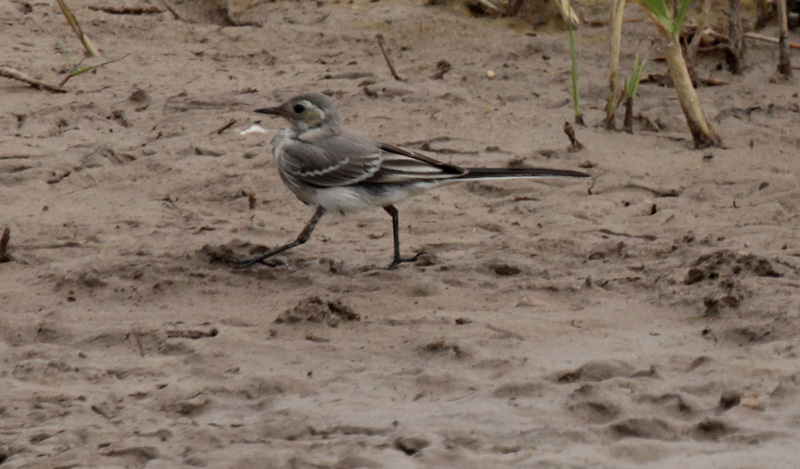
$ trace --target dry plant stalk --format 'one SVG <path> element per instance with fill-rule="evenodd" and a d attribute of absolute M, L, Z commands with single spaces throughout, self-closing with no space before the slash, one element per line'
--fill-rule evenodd
<path fill-rule="evenodd" d="M 634 99 L 634 98 L 628 95 L 625 100 L 625 111 L 623 124 L 623 128 L 627 133 L 632 134 L 634 133 L 633 128 Z"/>
<path fill-rule="evenodd" d="M 21 81 L 37 88 L 47 90 L 53 92 L 64 93 L 67 91 L 58 86 L 47 83 L 29 76 L 15 69 L 4 66 L 0 66 L 0 76 L 11 79 Z"/>
<path fill-rule="evenodd" d="M 693 85 L 686 61 L 683 55 L 679 38 L 680 28 L 687 13 L 689 0 L 683 0 L 680 11 L 674 20 L 670 18 L 667 6 L 663 0 L 637 0 L 656 26 L 662 38 L 664 52 L 668 67 L 679 101 L 696 148 L 703 148 L 722 145 L 722 141 L 709 122 L 700 104 L 699 99 Z"/>
<path fill-rule="evenodd" d="M 571 6 L 569 0 L 558 0 L 555 2 L 558 7 L 564 21 L 570 23 L 574 29 L 581 24 L 581 20 L 575 11 Z"/>
<path fill-rule="evenodd" d="M 565 133 L 570 141 L 570 145 L 567 150 L 571 152 L 576 152 L 581 150 L 585 148 L 583 144 L 577 140 L 576 134 L 573 126 L 568 122 L 570 121 L 565 121 L 563 128 L 564 133 Z"/>
<path fill-rule="evenodd" d="M 780 28 L 779 45 L 779 61 L 777 69 L 783 76 L 787 77 L 791 76 L 791 62 L 789 54 L 788 31 L 788 17 L 787 0 L 777 0 L 778 19 Z"/>
<path fill-rule="evenodd" d="M 744 52 L 744 45 L 742 33 L 742 20 L 741 15 L 740 0 L 729 0 L 729 40 L 728 61 L 729 69 L 732 73 L 737 74 L 741 73 L 742 63 Z"/>
<path fill-rule="evenodd" d="M 721 140 L 709 122 L 701 106 L 685 61 L 682 54 L 681 46 L 676 38 L 665 45 L 667 63 L 683 112 L 685 116 L 696 148 L 705 148 L 710 146 L 721 145 Z"/>
<path fill-rule="evenodd" d="M 742 34 L 744 38 L 751 39 L 778 44 L 780 43 L 780 39 L 769 36 L 759 34 L 750 32 Z M 800 43 L 788 42 L 787 44 L 789 48 L 800 50 Z"/>
<path fill-rule="evenodd" d="M 576 43 L 575 30 L 571 22 L 569 25 L 570 50 L 571 58 L 571 87 L 576 123 L 585 126 L 585 123 L 580 108 L 579 81 L 577 48 Z"/>
<path fill-rule="evenodd" d="M 618 105 L 618 98 L 620 95 L 619 82 L 618 78 L 621 47 L 622 28 L 624 16 L 625 0 L 612 0 L 611 19 L 610 51 L 611 57 L 610 66 L 609 81 L 611 94 L 608 100 L 606 109 L 607 113 L 605 125 L 606 129 L 613 130 L 616 128 L 615 118 Z"/>
<path fill-rule="evenodd" d="M 392 61 L 384 47 L 383 40 L 383 34 L 377 34 L 376 37 L 379 47 L 391 73 L 395 80 L 400 81 L 405 81 L 399 75 L 396 71 Z"/>
<path fill-rule="evenodd" d="M 702 5 L 701 14 L 695 33 L 690 43 L 687 48 L 687 61 L 691 64 L 694 62 L 701 40 L 711 29 L 706 27 L 712 4 L 712 0 L 704 0 Z"/>
<path fill-rule="evenodd" d="M 641 78 L 649 56 L 649 53 L 652 47 L 652 41 L 641 60 L 639 52 L 636 53 L 634 64 L 630 79 L 626 81 L 624 94 L 625 96 L 625 109 L 623 129 L 628 133 L 633 134 L 633 116 L 634 100 L 641 82 Z"/>
<path fill-rule="evenodd" d="M 93 11 L 99 11 L 114 15 L 144 15 L 159 14 L 163 11 L 154 6 L 132 7 L 110 6 L 102 6 L 90 5 L 88 8 Z"/>
<path fill-rule="evenodd" d="M 166 1 L 167 0 L 160 0 L 160 1 L 165 8 L 166 9 L 170 12 L 175 20 L 186 22 Z"/>
<path fill-rule="evenodd" d="M 57 0 L 63 14 L 75 33 L 82 42 L 87 53 L 91 56 L 99 56 L 100 54 L 90 39 L 82 30 L 76 18 L 66 4 L 64 0 Z"/>

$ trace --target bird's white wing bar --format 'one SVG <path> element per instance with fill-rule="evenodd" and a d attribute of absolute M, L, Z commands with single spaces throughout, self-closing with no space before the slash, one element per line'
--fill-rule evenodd
<path fill-rule="evenodd" d="M 371 152 L 355 151 L 348 153 L 342 153 L 323 150 L 320 146 L 297 140 L 291 140 L 282 145 L 279 160 L 280 169 L 288 176 L 309 185 L 317 187 L 332 187 L 353 185 L 366 180 L 380 170 L 380 154 L 376 151 Z M 336 151 L 335 146 L 330 147 Z"/>
<path fill-rule="evenodd" d="M 373 183 L 410 183 L 428 180 L 439 180 L 456 178 L 466 174 L 466 170 L 457 166 L 441 162 L 404 147 L 382 143 L 378 145 L 381 151 L 381 165 L 379 171 L 364 182 Z"/>

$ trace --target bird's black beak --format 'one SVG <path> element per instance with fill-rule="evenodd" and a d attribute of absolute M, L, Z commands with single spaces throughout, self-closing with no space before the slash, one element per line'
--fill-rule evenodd
<path fill-rule="evenodd" d="M 265 114 L 280 116 L 285 118 L 289 118 L 289 113 L 282 108 L 278 107 L 269 107 L 265 108 L 256 109 L 255 112 Z"/>

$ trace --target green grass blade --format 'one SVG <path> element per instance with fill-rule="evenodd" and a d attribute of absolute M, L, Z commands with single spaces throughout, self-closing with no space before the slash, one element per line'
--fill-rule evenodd
<path fill-rule="evenodd" d="M 628 94 L 631 98 L 635 97 L 636 93 L 637 93 L 643 71 L 646 64 L 646 59 L 640 62 L 639 61 L 640 57 L 638 51 L 637 51 L 631 78 L 627 88 Z"/>
<path fill-rule="evenodd" d="M 68 74 L 69 77 L 74 76 L 74 73 L 78 68 L 83 63 L 86 58 L 87 57 L 83 57 L 79 62 L 74 65 Z"/>
<path fill-rule="evenodd" d="M 680 32 L 683 23 L 685 19 L 688 12 L 689 7 L 691 3 L 691 0 L 683 0 L 679 11 L 676 17 L 673 25 L 671 29 L 673 34 L 677 36 Z"/>
<path fill-rule="evenodd" d="M 62 55 L 69 64 L 73 64 L 70 56 L 59 39 L 55 38 L 54 38 L 56 42 L 56 45 L 58 49 Z"/>
<path fill-rule="evenodd" d="M 72 77 L 104 66 L 121 60 L 125 58 L 131 54 L 129 53 L 123 56 L 95 65 L 79 69 L 76 68 L 81 64 L 77 64 L 74 70 L 70 72 L 69 76 Z"/>
<path fill-rule="evenodd" d="M 668 7 L 665 0 L 638 0 L 640 4 L 649 10 L 670 32 L 673 28 Z"/>
<path fill-rule="evenodd" d="M 641 0 L 641 3 L 652 12 L 661 20 L 666 22 L 670 22 L 670 16 L 668 8 L 664 0 Z"/>
<path fill-rule="evenodd" d="M 640 54 L 638 50 L 636 53 L 630 82 L 626 86 L 627 95 L 632 98 L 636 96 L 643 72 L 646 66 L 650 51 L 652 50 L 653 44 L 652 41 L 640 61 Z"/>

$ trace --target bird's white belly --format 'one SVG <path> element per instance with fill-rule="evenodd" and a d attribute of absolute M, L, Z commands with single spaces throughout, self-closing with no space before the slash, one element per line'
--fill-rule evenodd
<path fill-rule="evenodd" d="M 372 208 L 384 207 L 396 204 L 415 194 L 423 192 L 438 185 L 438 182 L 422 182 L 411 185 L 386 185 L 378 191 L 371 191 L 359 186 L 346 186 L 323 188 L 317 188 L 313 195 L 313 204 L 323 207 L 327 211 L 334 212 L 349 213 Z"/>

